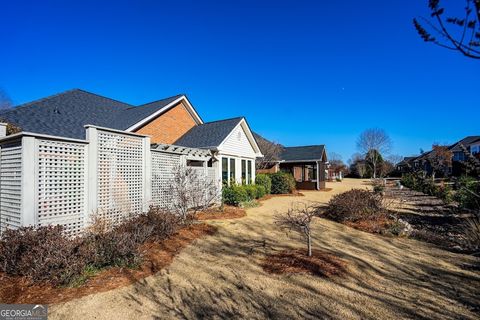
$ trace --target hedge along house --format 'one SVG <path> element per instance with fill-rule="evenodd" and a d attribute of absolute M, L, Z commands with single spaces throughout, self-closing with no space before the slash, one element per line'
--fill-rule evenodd
<path fill-rule="evenodd" d="M 126 215 L 140 213 L 147 210 L 150 204 L 167 207 L 174 200 L 168 188 L 172 180 L 172 168 L 178 165 L 189 165 L 196 168 L 207 177 L 221 182 L 222 159 L 227 156 L 236 163 L 230 169 L 236 181 L 241 181 L 244 174 L 247 181 L 254 181 L 254 170 L 250 175 L 246 165 L 260 154 L 245 119 L 241 118 L 215 122 L 222 125 L 218 127 L 212 123 L 204 123 L 185 95 L 179 95 L 139 106 L 132 105 L 81 90 L 75 89 L 0 112 L 0 122 L 6 122 L 21 129 L 20 133 L 0 137 L 0 228 L 30 225 L 63 224 L 70 233 L 80 232 L 92 211 L 100 211 L 104 217 L 114 221 L 120 220 Z M 198 143 L 199 148 L 190 146 L 194 137 L 198 141 L 211 141 L 216 143 Z M 4 132 L 5 125 L 1 125 L 0 134 Z M 221 140 L 201 140 L 216 137 Z M 184 146 L 171 145 L 178 142 Z M 240 171 L 244 163 L 246 170 Z"/>

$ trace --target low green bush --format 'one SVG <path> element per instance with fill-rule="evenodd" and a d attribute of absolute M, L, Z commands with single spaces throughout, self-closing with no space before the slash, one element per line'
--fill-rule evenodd
<path fill-rule="evenodd" d="M 253 200 L 257 198 L 257 190 L 255 185 L 243 185 L 240 187 L 243 187 L 247 193 L 248 199 L 249 200 Z"/>
<path fill-rule="evenodd" d="M 456 191 L 454 196 L 454 200 L 458 202 L 461 207 L 471 209 L 476 209 L 480 208 L 480 197 L 479 199 L 480 191 L 480 183 L 474 178 L 466 176 L 462 176 L 456 181 L 455 186 Z"/>
<path fill-rule="evenodd" d="M 237 185 L 233 185 L 235 184 L 228 186 L 224 186 L 222 190 L 222 195 L 223 203 L 227 204 L 228 205 L 239 206 L 241 203 L 249 200 L 249 197 L 247 191 L 244 187 L 245 186 Z"/>
<path fill-rule="evenodd" d="M 255 181 L 256 185 L 260 185 L 264 187 L 265 188 L 265 192 L 266 194 L 270 194 L 271 193 L 272 183 L 270 176 L 266 174 L 258 174 L 256 177 Z"/>
<path fill-rule="evenodd" d="M 261 198 L 267 194 L 265 188 L 265 186 L 261 185 L 255 185 L 256 191 L 256 199 L 257 199 Z"/>
<path fill-rule="evenodd" d="M 271 193 L 274 194 L 285 194 L 292 193 L 295 189 L 295 184 L 296 186 L 295 180 L 291 174 L 289 173 L 282 172 L 279 172 L 271 174 L 270 175 L 272 185 L 271 188 Z"/>

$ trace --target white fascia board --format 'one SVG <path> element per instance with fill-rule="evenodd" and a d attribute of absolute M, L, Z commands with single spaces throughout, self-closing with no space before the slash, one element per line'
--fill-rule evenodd
<path fill-rule="evenodd" d="M 181 102 L 185 102 L 189 110 L 187 110 L 193 117 L 197 124 L 203 124 L 203 122 L 193 107 L 185 96 L 182 96 L 160 109 L 155 112 L 147 117 L 143 119 L 139 122 L 130 127 L 125 130 L 126 131 L 130 132 L 139 128 L 146 124 Z"/>
<path fill-rule="evenodd" d="M 255 154 L 256 157 L 263 157 L 263 155 L 260 150 L 247 123 L 246 122 L 244 117 L 231 131 L 220 144 L 217 149 L 220 151 L 222 150 L 224 144 L 231 136 L 240 125 L 243 128 L 248 140 L 253 147 Z"/>

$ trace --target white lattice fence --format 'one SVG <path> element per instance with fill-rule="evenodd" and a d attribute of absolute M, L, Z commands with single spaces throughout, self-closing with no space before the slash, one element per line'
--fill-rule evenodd
<path fill-rule="evenodd" d="M 86 174 L 87 174 L 85 157 L 86 149 L 86 145 L 72 142 L 38 139 L 36 145 L 38 154 L 37 193 L 38 204 L 37 211 L 38 218 L 37 225 L 59 224 L 64 226 L 66 232 L 73 235 L 78 233 L 83 229 L 85 217 L 86 203 Z"/>
<path fill-rule="evenodd" d="M 8 142 L 1 145 L 0 154 L 0 232 L 7 228 L 16 228 L 20 227 L 22 222 L 21 217 L 21 193 L 22 171 L 22 147 L 20 141 L 16 141 L 12 142 Z"/>
<path fill-rule="evenodd" d="M 168 153 L 151 150 L 152 158 L 152 204 L 167 209 L 171 209 L 174 197 L 171 191 L 171 187 L 174 175 L 173 171 L 177 166 L 181 165 L 182 157 L 180 154 Z"/>
<path fill-rule="evenodd" d="M 97 130 L 97 196 L 97 203 L 98 215 L 106 219 L 111 222 L 119 222 L 130 216 L 141 213 L 144 209 L 145 199 L 145 144 L 144 137 L 107 131 Z"/>

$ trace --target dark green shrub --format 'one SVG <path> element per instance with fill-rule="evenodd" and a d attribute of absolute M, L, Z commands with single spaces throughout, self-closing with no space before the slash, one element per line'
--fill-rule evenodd
<path fill-rule="evenodd" d="M 325 212 L 325 216 L 333 220 L 341 222 L 346 221 L 357 221 L 362 219 L 366 219 L 374 217 L 379 217 L 385 213 L 385 209 L 383 205 L 382 198 L 380 195 L 361 189 L 352 189 L 352 190 L 333 196 L 331 200 L 328 203 Z"/>
<path fill-rule="evenodd" d="M 479 199 L 480 191 L 480 183 L 474 178 L 466 176 L 461 176 L 456 182 L 455 186 L 456 190 L 454 198 L 459 204 L 462 208 L 475 209 L 480 208 L 480 197 Z"/>
<path fill-rule="evenodd" d="M 295 189 L 295 185 L 296 185 L 295 181 L 293 177 L 290 173 L 280 172 L 276 173 L 274 173 L 270 175 L 272 185 L 271 188 L 271 193 L 274 194 L 285 194 L 292 193 Z"/>
<path fill-rule="evenodd" d="M 241 186 L 236 185 L 233 185 L 229 186 L 224 186 L 222 191 L 222 195 L 223 201 L 226 204 L 235 206 L 239 206 L 241 203 L 249 200 L 249 197 L 247 191 Z"/>
<path fill-rule="evenodd" d="M 402 185 L 413 190 L 417 190 L 417 189 L 419 185 L 419 179 L 416 174 L 412 173 L 407 173 L 403 175 L 402 174 L 401 183 Z"/>
<path fill-rule="evenodd" d="M 453 200 L 453 195 L 452 188 L 448 185 L 447 184 L 437 187 L 437 192 L 436 196 L 441 199 L 447 204 L 452 202 Z"/>
<path fill-rule="evenodd" d="M 262 197 L 266 195 L 265 186 L 261 185 L 255 185 L 256 191 L 256 199 L 262 198 Z"/>
<path fill-rule="evenodd" d="M 241 185 L 243 186 L 238 186 L 244 188 L 248 196 L 248 200 L 253 200 L 257 198 L 257 190 L 255 186 L 256 185 Z"/>
<path fill-rule="evenodd" d="M 257 174 L 256 177 L 255 181 L 256 185 L 260 185 L 264 186 L 266 194 L 270 194 L 271 193 L 272 183 L 270 176 L 266 174 Z"/>

